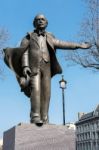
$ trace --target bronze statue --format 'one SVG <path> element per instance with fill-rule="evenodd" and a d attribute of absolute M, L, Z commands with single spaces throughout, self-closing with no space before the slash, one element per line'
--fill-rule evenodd
<path fill-rule="evenodd" d="M 88 43 L 82 43 L 82 44 L 63 41 L 57 39 L 50 33 L 45 31 L 46 28 L 48 24 L 47 20 L 43 14 L 39 14 L 41 15 L 37 15 L 34 19 L 33 24 L 35 28 L 33 32 L 28 32 L 26 36 L 23 39 L 19 48 L 7 48 L 4 50 L 5 54 L 5 58 L 4 59 L 7 65 L 16 73 L 16 77 L 21 87 L 21 89 L 30 99 L 31 104 L 30 121 L 32 123 L 34 123 L 39 126 L 48 123 L 48 113 L 50 100 L 51 76 L 52 78 L 55 74 L 62 73 L 62 71 L 61 67 L 58 62 L 55 53 L 56 53 L 56 49 L 60 49 L 75 50 L 79 48 L 84 49 L 90 48 L 90 44 Z"/>

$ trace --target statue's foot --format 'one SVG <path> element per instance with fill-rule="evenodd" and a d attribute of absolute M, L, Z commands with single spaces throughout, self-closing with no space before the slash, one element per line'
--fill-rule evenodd
<path fill-rule="evenodd" d="M 41 120 L 35 123 L 35 124 L 40 127 L 41 126 L 43 125 L 43 121 Z"/>
<path fill-rule="evenodd" d="M 33 123 L 40 127 L 41 126 L 43 125 L 43 121 L 41 120 L 39 119 L 41 118 L 34 118 L 36 119 L 31 119 L 31 123 Z"/>
<path fill-rule="evenodd" d="M 49 124 L 49 120 L 47 115 L 45 116 L 44 116 L 41 118 L 43 122 L 43 124 Z"/>

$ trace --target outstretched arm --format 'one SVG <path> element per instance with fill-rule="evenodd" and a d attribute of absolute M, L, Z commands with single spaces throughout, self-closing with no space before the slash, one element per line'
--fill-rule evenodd
<path fill-rule="evenodd" d="M 91 44 L 87 42 L 83 43 L 80 43 L 68 42 L 63 41 L 53 38 L 53 41 L 55 48 L 62 49 L 69 49 L 74 50 L 79 48 L 83 49 L 87 49 L 91 47 Z"/>

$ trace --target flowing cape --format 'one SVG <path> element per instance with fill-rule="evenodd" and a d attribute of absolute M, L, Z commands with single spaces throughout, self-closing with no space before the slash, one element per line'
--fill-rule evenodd
<path fill-rule="evenodd" d="M 28 48 L 23 48 L 19 47 L 17 48 L 8 48 L 4 49 L 4 61 L 9 68 L 14 71 L 15 74 L 18 82 L 21 88 L 21 91 L 24 92 L 25 95 L 29 97 L 30 97 L 30 88 L 29 84 L 26 83 L 30 81 L 26 81 L 28 80 L 23 76 L 23 71 L 22 73 L 23 69 L 21 63 L 21 58 L 23 54 L 27 49 Z"/>

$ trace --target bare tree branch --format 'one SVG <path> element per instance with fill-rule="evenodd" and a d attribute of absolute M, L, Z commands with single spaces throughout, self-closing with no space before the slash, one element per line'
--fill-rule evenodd
<path fill-rule="evenodd" d="M 92 43 L 92 47 L 88 50 L 84 51 L 73 51 L 72 53 L 68 52 L 70 53 L 67 52 L 66 58 L 67 62 L 68 60 L 75 64 L 78 64 L 86 68 L 89 67 L 89 68 L 93 68 L 97 70 L 99 69 L 99 0 L 83 0 L 85 3 L 87 7 L 87 11 L 86 16 L 83 21 L 81 25 L 81 29 L 79 33 L 79 37 L 81 40 L 82 41 L 90 41 L 88 42 Z"/>
<path fill-rule="evenodd" d="M 4 49 L 9 38 L 9 34 L 7 30 L 8 29 L 3 28 L 5 27 L 0 27 L 0 79 L 2 77 L 3 73 L 3 69 L 1 63 L 2 58 L 3 60 L 3 47 Z"/>

